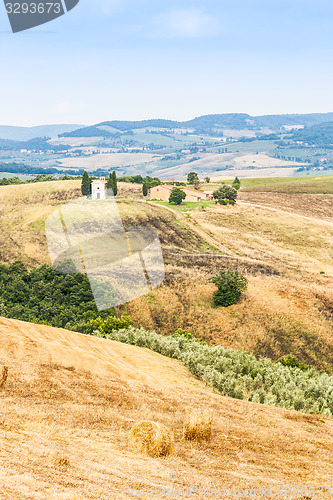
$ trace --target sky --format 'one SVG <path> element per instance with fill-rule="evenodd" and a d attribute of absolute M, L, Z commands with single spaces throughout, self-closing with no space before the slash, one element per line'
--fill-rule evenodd
<path fill-rule="evenodd" d="M 254 115 L 292 113 L 333 112 L 333 0 L 80 0 L 78 5 L 64 16 L 37 28 L 16 34 L 11 33 L 4 5 L 0 4 L 0 124 L 27 126 L 56 123 L 92 124 L 108 120 L 136 120 L 154 118 L 185 120 L 206 114 L 239 112 Z"/>

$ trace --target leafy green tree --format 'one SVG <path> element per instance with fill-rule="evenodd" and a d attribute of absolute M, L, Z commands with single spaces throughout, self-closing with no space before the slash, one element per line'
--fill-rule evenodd
<path fill-rule="evenodd" d="M 143 197 L 144 196 L 145 198 L 148 194 L 148 187 L 146 183 L 145 182 L 142 186 Z"/>
<path fill-rule="evenodd" d="M 238 191 L 240 188 L 241 184 L 239 178 L 236 176 L 232 184 L 232 187 Z"/>
<path fill-rule="evenodd" d="M 186 196 L 185 192 L 179 188 L 174 188 L 171 193 L 169 199 L 169 203 L 173 203 L 177 205 L 179 205 L 181 204 L 184 199 L 185 201 Z"/>
<path fill-rule="evenodd" d="M 199 179 L 198 174 L 194 172 L 190 172 L 187 177 L 187 182 L 190 184 L 194 184 L 194 181 L 199 181 Z"/>
<path fill-rule="evenodd" d="M 222 270 L 210 280 L 213 283 L 217 286 L 218 290 L 214 292 L 213 297 L 215 306 L 220 306 L 227 307 L 237 303 L 241 298 L 242 292 L 247 289 L 247 285 L 248 283 L 247 278 L 237 271 L 225 270 L 227 271 Z"/>
<path fill-rule="evenodd" d="M 205 177 L 205 181 L 206 183 L 210 183 L 210 179 L 211 181 L 210 177 Z"/>
<path fill-rule="evenodd" d="M 84 173 L 82 177 L 81 187 L 81 191 L 84 196 L 89 196 L 91 193 L 91 183 L 92 183 L 91 179 L 86 171 L 84 171 Z"/>
<path fill-rule="evenodd" d="M 214 199 L 221 200 L 231 200 L 236 201 L 237 197 L 238 194 L 236 189 L 228 185 L 224 184 L 219 188 L 219 189 L 213 192 L 213 195 Z"/>
<path fill-rule="evenodd" d="M 195 180 L 193 183 L 194 189 L 196 190 L 200 190 L 201 188 L 201 184 L 199 180 Z"/>

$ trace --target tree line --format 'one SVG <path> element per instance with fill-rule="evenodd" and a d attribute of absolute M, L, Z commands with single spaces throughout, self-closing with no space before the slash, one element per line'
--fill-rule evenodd
<path fill-rule="evenodd" d="M 87 275 L 78 273 L 66 274 L 59 271 L 48 265 L 44 265 L 29 271 L 22 262 L 18 261 L 10 265 L 0 265 L 0 316 L 38 324 L 46 324 L 54 327 L 66 329 L 83 333 L 92 333 L 96 327 L 98 318 L 115 326 L 125 327 L 132 323 L 127 318 L 116 319 L 114 309 L 98 312 Z"/>
<path fill-rule="evenodd" d="M 147 196 L 149 189 L 154 186 L 160 185 L 161 183 L 160 179 L 156 178 L 157 177 L 153 178 L 149 176 L 143 177 L 141 175 L 129 176 L 125 176 L 117 178 L 116 172 L 114 170 L 107 179 L 107 188 L 112 190 L 115 197 L 118 193 L 118 182 L 122 182 L 138 184 L 142 184 L 142 191 L 144 196 Z M 85 171 L 82 176 L 81 185 L 81 191 L 84 196 L 91 196 L 91 189 L 93 178 Z"/>

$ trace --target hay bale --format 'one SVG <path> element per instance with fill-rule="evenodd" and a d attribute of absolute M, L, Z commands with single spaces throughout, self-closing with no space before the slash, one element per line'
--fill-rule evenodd
<path fill-rule="evenodd" d="M 131 430 L 129 436 L 129 446 L 131 450 L 137 453 L 143 453 L 153 457 L 167 456 L 173 452 L 174 448 L 174 437 L 172 431 L 162 424 L 151 421 L 144 421 L 135 425 Z"/>
<path fill-rule="evenodd" d="M 187 413 L 186 418 L 184 424 L 183 435 L 186 440 L 197 441 L 209 441 L 212 436 L 212 431 L 213 417 L 211 412 L 207 411 L 192 410 Z"/>
<path fill-rule="evenodd" d="M 68 458 L 63 456 L 56 456 L 54 460 L 54 465 L 58 467 L 62 467 L 66 468 L 70 467 L 70 462 Z"/>
<path fill-rule="evenodd" d="M 8 368 L 7 366 L 4 366 L 0 367 L 0 389 L 4 387 L 6 383 L 8 375 Z"/>

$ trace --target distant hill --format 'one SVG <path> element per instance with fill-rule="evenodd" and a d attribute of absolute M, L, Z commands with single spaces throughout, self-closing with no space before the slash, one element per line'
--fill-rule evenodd
<path fill-rule="evenodd" d="M 83 126 L 82 125 L 74 124 L 62 124 L 58 125 L 46 125 L 31 127 L 4 126 L 0 126 L 0 138 L 3 139 L 18 141 L 27 141 L 37 137 L 47 137 L 56 138 L 60 134 L 67 132 L 71 132 Z"/>
<path fill-rule="evenodd" d="M 181 122 L 159 119 L 151 119 L 153 120 L 133 121 L 107 121 L 88 127 L 84 127 L 74 131 L 60 134 L 59 137 L 111 137 L 120 132 L 125 132 L 145 128 L 171 129 L 176 127 L 180 128 L 184 126 Z"/>
<path fill-rule="evenodd" d="M 67 145 L 56 145 L 48 143 L 49 137 L 37 137 L 26 141 L 17 141 L 5 139 L 0 139 L 0 150 L 6 150 L 17 151 L 21 149 L 32 150 L 38 150 L 42 151 L 53 150 L 58 151 L 71 148 Z"/>
<path fill-rule="evenodd" d="M 301 130 L 294 131 L 292 136 L 295 141 L 299 141 L 307 143 L 312 145 L 326 147 L 333 147 L 333 122 L 328 122 L 326 123 L 322 123 L 305 128 Z"/>
<path fill-rule="evenodd" d="M 243 130 L 260 130 L 263 128 L 268 128 L 276 131 L 280 130 L 282 126 L 293 126 L 302 125 L 306 127 L 326 122 L 333 122 L 333 111 L 332 113 L 272 115 L 258 116 L 253 116 L 241 113 L 219 114 L 207 115 L 195 118 L 192 120 L 181 122 L 169 120 L 157 119 L 138 121 L 108 121 L 99 123 L 94 125 L 60 133 L 58 137 L 113 137 L 124 132 L 128 132 L 139 129 L 154 128 L 159 129 L 188 128 L 193 129 L 198 133 L 212 133 L 220 131 L 224 129 Z"/>

